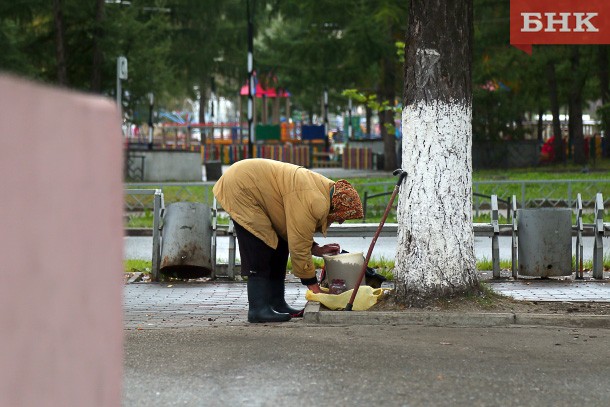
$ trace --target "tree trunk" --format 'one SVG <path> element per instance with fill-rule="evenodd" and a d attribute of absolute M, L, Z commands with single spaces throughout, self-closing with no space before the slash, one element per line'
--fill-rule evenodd
<path fill-rule="evenodd" d="M 409 29 L 406 42 L 404 109 L 402 115 L 403 137 L 403 168 L 409 173 L 401 188 L 398 209 L 399 230 L 396 263 L 396 288 L 398 297 L 409 305 L 423 305 L 428 300 L 471 290 L 478 284 L 474 251 L 474 237 L 472 223 L 472 93 L 471 88 L 472 0 L 411 0 L 409 8 Z"/>
<path fill-rule="evenodd" d="M 543 136 L 543 129 L 544 119 L 543 121 L 544 110 L 540 107 L 539 106 L 538 113 L 537 134 L 537 139 L 539 147 L 543 146 L 544 141 Z"/>
<path fill-rule="evenodd" d="M 200 79 L 199 84 L 199 113 L 198 122 L 201 124 L 205 124 L 205 109 L 207 105 L 208 100 L 207 95 L 207 91 L 204 85 L 205 81 Z M 202 127 L 200 131 L 200 138 L 201 136 L 200 143 L 202 145 L 206 145 L 207 141 L 208 133 L 208 129 Z M 213 140 L 213 133 L 212 138 Z"/>
<path fill-rule="evenodd" d="M 66 55 L 65 46 L 65 27 L 63 19 L 63 13 L 61 0 L 53 0 L 53 10 L 55 34 L 55 45 L 57 65 L 57 76 L 58 84 L 62 86 L 68 86 Z"/>
<path fill-rule="evenodd" d="M 608 56 L 608 45 L 598 45 L 598 66 L 599 64 L 598 74 L 600 85 L 601 103 L 605 104 L 610 102 L 610 84 Z"/>
<path fill-rule="evenodd" d="M 608 56 L 608 45 L 598 45 L 598 76 L 600 84 L 600 90 L 602 107 L 610 102 L 610 84 Z M 607 144 L 610 136 L 610 117 L 605 117 L 602 121 L 602 130 Z M 607 115 L 609 114 L 605 109 L 603 114 Z"/>
<path fill-rule="evenodd" d="M 547 64 L 547 74 L 549 89 L 549 94 L 551 107 L 553 135 L 555 137 L 553 145 L 554 155 L 554 161 L 557 163 L 565 163 L 565 151 L 561 127 L 557 83 L 555 71 L 555 65 L 553 61 L 549 61 Z"/>
<path fill-rule="evenodd" d="M 91 87 L 91 91 L 97 93 L 101 93 L 102 79 L 102 75 L 103 55 L 101 46 L 101 42 L 104 35 L 103 25 L 104 21 L 104 14 L 105 0 L 96 0 L 96 7 L 95 26 L 93 34 L 93 55 L 92 66 Z"/>
<path fill-rule="evenodd" d="M 525 132 L 523 123 L 524 119 L 523 116 L 519 115 L 515 120 L 515 131 L 516 135 L 512 137 L 514 137 L 519 139 L 523 139 L 523 136 Z"/>
<path fill-rule="evenodd" d="M 570 59 L 571 67 L 574 77 L 571 84 L 569 107 L 570 146 L 573 146 L 574 155 L 573 156 L 574 163 L 580 165 L 585 165 L 587 162 L 584 147 L 583 122 L 582 117 L 582 91 L 584 84 L 584 76 L 580 71 L 580 52 L 578 46 L 573 46 Z"/>
<path fill-rule="evenodd" d="M 394 125 L 395 127 L 394 118 L 394 111 L 392 110 L 379 111 L 381 137 L 382 137 L 384 148 L 384 170 L 388 171 L 392 171 L 398 167 L 396 156 L 396 139 Z"/>
<path fill-rule="evenodd" d="M 395 127 L 394 118 L 394 110 L 393 110 L 395 94 L 394 90 L 395 86 L 395 73 L 393 61 L 387 58 L 382 61 L 382 68 L 384 73 L 380 91 L 378 96 L 380 104 L 386 101 L 389 103 L 390 110 L 379 111 L 380 129 L 384 147 L 384 170 L 391 171 L 397 168 L 396 157 L 396 141 L 395 132 L 390 130 Z"/>
<path fill-rule="evenodd" d="M 366 137 L 371 137 L 372 133 L 372 128 L 371 124 L 372 120 L 372 110 L 369 106 L 365 106 L 365 119 L 366 117 L 365 123 L 365 127 Z"/>

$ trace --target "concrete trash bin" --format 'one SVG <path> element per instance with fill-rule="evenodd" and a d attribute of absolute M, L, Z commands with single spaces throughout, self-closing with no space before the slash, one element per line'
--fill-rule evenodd
<path fill-rule="evenodd" d="M 211 229 L 210 216 L 211 212 L 208 206 L 200 203 L 184 202 L 177 202 L 167 206 L 163 219 L 162 234 L 161 262 L 160 271 L 164 276 L 180 278 L 197 278 L 210 276 L 212 272 L 211 251 Z"/>
<path fill-rule="evenodd" d="M 571 209 L 565 208 L 539 208 L 535 209 L 517 209 L 518 235 L 518 275 L 540 277 L 570 276 L 572 272 L 572 246 Z"/>
<path fill-rule="evenodd" d="M 206 176 L 206 180 L 209 181 L 217 181 L 222 175 L 222 163 L 219 161 L 207 161 L 205 164 Z"/>

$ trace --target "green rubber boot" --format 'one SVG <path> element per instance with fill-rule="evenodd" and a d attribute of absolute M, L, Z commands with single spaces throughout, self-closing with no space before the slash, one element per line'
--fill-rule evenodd
<path fill-rule="evenodd" d="M 284 279 L 280 280 L 270 280 L 270 292 L 271 296 L 270 302 L 271 306 L 276 312 L 289 314 L 292 318 L 298 317 L 302 317 L 304 310 L 302 309 L 296 309 L 291 307 L 286 303 L 285 298 L 285 283 Z"/>
<path fill-rule="evenodd" d="M 276 312 L 272 307 L 270 302 L 271 298 L 271 280 L 265 278 L 249 276 L 247 283 L 247 289 L 249 305 L 248 317 L 248 321 L 252 323 L 277 322 L 285 322 L 290 320 L 291 316 L 287 313 Z"/>

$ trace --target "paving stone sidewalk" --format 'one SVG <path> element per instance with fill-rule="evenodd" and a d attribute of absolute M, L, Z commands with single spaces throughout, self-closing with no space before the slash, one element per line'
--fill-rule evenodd
<path fill-rule="evenodd" d="M 226 325 L 238 325 L 247 323 L 247 295 L 246 282 L 204 282 L 202 283 L 146 283 L 126 284 L 124 290 L 124 329 L 143 329 L 180 328 L 221 324 Z M 306 288 L 299 283 L 286 283 L 286 301 L 291 305 L 297 308 L 303 308 L 306 303 L 305 294 Z"/>
<path fill-rule="evenodd" d="M 552 302 L 610 302 L 610 283 L 599 281 L 577 282 L 578 281 L 532 280 L 530 281 L 521 281 L 497 282 L 491 283 L 492 289 L 497 293 L 512 297 L 517 300 L 529 301 Z"/>
<path fill-rule="evenodd" d="M 242 325 L 247 323 L 247 291 L 245 282 L 208 281 L 200 283 L 144 283 L 126 284 L 124 288 L 124 328 L 128 330 L 143 329 L 178 328 L 223 325 Z M 610 302 L 610 284 L 609 280 L 583 282 L 547 280 L 520 280 L 516 281 L 494 282 L 490 285 L 494 291 L 520 300 L 535 301 L 583 302 Z M 286 301 L 297 309 L 306 305 L 305 294 L 306 288 L 297 282 L 287 282 L 286 287 Z"/>

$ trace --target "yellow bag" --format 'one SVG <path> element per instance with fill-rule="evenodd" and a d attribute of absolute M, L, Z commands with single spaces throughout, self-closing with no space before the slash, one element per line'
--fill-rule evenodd
<path fill-rule="evenodd" d="M 347 291 L 337 295 L 333 294 L 328 294 L 328 289 L 325 288 L 321 288 L 324 293 L 314 293 L 310 290 L 307 290 L 305 296 L 308 301 L 314 301 L 319 302 L 331 310 L 340 310 L 345 309 L 353 293 L 353 289 Z M 352 309 L 356 311 L 366 310 L 373 306 L 384 293 L 390 289 L 379 288 L 375 289 L 369 286 L 360 286 L 355 298 Z"/>

